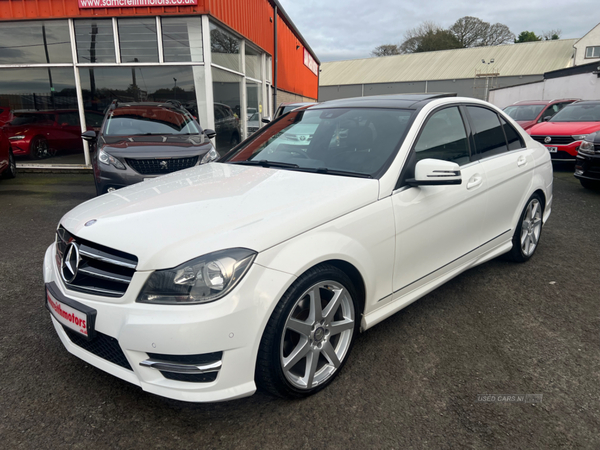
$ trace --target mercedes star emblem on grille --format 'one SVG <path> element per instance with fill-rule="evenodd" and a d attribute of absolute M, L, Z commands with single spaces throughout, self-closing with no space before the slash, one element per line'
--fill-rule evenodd
<path fill-rule="evenodd" d="M 164 170 L 168 169 L 168 165 L 167 161 L 164 160 L 160 162 L 160 169 L 166 169 Z"/>
<path fill-rule="evenodd" d="M 544 142 L 546 143 L 550 143 L 552 139 L 552 138 L 548 136 L 544 138 Z"/>
<path fill-rule="evenodd" d="M 78 245 L 74 242 L 71 242 L 68 247 L 62 259 L 61 264 L 61 275 L 64 281 L 69 284 L 73 282 L 77 276 L 78 268 L 80 261 L 80 257 Z"/>

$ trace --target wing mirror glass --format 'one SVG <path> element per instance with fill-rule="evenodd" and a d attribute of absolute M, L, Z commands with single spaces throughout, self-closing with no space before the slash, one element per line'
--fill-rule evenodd
<path fill-rule="evenodd" d="M 217 134 L 214 130 L 210 129 L 206 129 L 202 132 L 210 139 L 214 138 Z"/>
<path fill-rule="evenodd" d="M 546 116 L 543 119 L 544 122 L 550 121 L 549 120 L 553 117 L 550 115 Z"/>
<path fill-rule="evenodd" d="M 91 142 L 95 141 L 97 136 L 95 131 L 91 130 L 90 130 L 83 132 L 81 136 L 83 140 L 90 142 Z"/>
<path fill-rule="evenodd" d="M 264 117 L 261 119 L 262 123 L 263 123 L 267 124 L 271 122 L 272 121 L 271 117 Z"/>
<path fill-rule="evenodd" d="M 460 168 L 457 163 L 434 159 L 424 159 L 417 162 L 415 169 L 415 174 L 414 178 L 408 179 L 407 183 L 411 186 L 453 185 L 461 185 L 462 179 Z"/>

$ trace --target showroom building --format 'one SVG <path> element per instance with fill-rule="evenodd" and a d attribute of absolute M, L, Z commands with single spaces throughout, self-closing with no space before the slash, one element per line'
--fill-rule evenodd
<path fill-rule="evenodd" d="M 32 163 L 70 163 L 89 166 L 90 157 L 87 145 L 79 136 L 82 131 L 99 127 L 106 107 L 115 99 L 121 102 L 174 100 L 182 104 L 197 117 L 202 127 L 217 130 L 217 148 L 221 153 L 248 136 L 248 128 L 260 127 L 262 118 L 271 117 L 277 104 L 284 101 L 315 101 L 318 95 L 319 60 L 277 0 L 2 0 L 0 11 L 0 126 L 18 117 L 38 130 L 38 139 L 50 139 L 48 157 Z"/>

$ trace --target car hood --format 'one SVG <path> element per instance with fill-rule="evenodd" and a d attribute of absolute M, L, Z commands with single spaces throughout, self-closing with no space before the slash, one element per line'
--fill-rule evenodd
<path fill-rule="evenodd" d="M 536 120 L 532 120 L 528 121 L 515 121 L 525 130 L 526 130 L 536 124 Z"/>
<path fill-rule="evenodd" d="M 159 136 L 140 136 L 125 138 L 110 138 L 104 139 L 100 146 L 105 152 L 117 157 L 160 157 L 162 158 L 182 156 L 192 154 L 203 154 L 209 151 L 212 147 L 210 141 L 202 135 L 198 136 L 194 135 L 185 137 Z"/>
<path fill-rule="evenodd" d="M 83 239 L 136 255 L 139 261 L 137 270 L 152 270 L 173 267 L 193 258 L 215 251 L 229 248 L 242 247 L 260 252 L 281 242 L 377 200 L 379 187 L 378 180 L 217 163 L 210 163 L 136 184 L 85 202 L 66 214 L 60 222 L 68 231 Z M 85 223 L 93 219 L 97 221 L 86 228 Z"/>
<path fill-rule="evenodd" d="M 546 136 L 569 135 L 588 134 L 600 130 L 600 122 L 544 122 L 536 125 L 528 130 L 527 130 L 530 135 L 542 135 Z"/>

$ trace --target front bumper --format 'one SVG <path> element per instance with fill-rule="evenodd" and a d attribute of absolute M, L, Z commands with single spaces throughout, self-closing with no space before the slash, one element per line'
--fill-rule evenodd
<path fill-rule="evenodd" d="M 557 152 L 550 152 L 552 160 L 557 161 L 574 161 L 578 152 L 579 146 L 581 145 L 581 141 L 575 141 L 571 143 L 566 145 L 561 145 L 543 144 L 547 147 L 555 147 Z"/>
<path fill-rule="evenodd" d="M 586 154 L 579 152 L 576 158 L 575 169 L 574 176 L 581 179 L 594 180 L 600 180 L 600 154 Z"/>
<path fill-rule="evenodd" d="M 148 392 L 177 400 L 195 402 L 210 402 L 234 399 L 251 395 L 256 389 L 254 378 L 256 358 L 264 328 L 276 303 L 296 277 L 263 267 L 255 263 L 235 289 L 223 299 L 202 305 L 155 305 L 136 303 L 135 298 L 151 272 L 136 272 L 125 295 L 120 298 L 107 298 L 67 290 L 57 270 L 54 244 L 47 249 L 44 262 L 44 282 L 55 287 L 53 292 L 57 299 L 71 299 L 96 311 L 95 325 L 97 344 L 104 348 L 111 343 L 116 353 L 122 352 L 124 360 L 120 360 L 120 355 L 108 357 L 104 351 L 98 351 L 73 338 L 72 334 L 51 315 L 55 329 L 66 349 L 79 358 Z M 221 363 L 216 377 L 209 377 L 201 381 L 183 381 L 167 378 L 159 368 L 147 363 L 155 354 L 168 355 L 175 362 L 180 355 L 183 362 L 190 355 L 219 355 Z"/>

